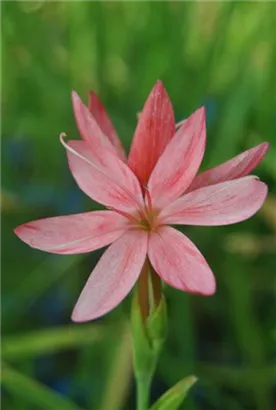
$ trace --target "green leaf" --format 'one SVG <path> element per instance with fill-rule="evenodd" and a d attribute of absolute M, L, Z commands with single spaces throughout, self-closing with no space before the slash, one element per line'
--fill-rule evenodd
<path fill-rule="evenodd" d="M 160 397 L 153 405 L 150 410 L 177 410 L 186 396 L 191 387 L 192 387 L 198 379 L 194 376 L 189 376 L 179 382 Z"/>
<path fill-rule="evenodd" d="M 25 375 L 22 374 L 8 366 L 5 363 L 2 367 L 1 383 L 11 394 L 21 398 L 27 402 L 37 405 L 39 409 L 43 409 L 47 410 L 51 409 L 74 410 L 81 410 L 81 408 L 71 401 L 71 400 L 56 393 L 47 387 L 41 384 Z"/>
<path fill-rule="evenodd" d="M 41 354 L 50 353 L 57 350 L 73 348 L 85 345 L 88 345 L 99 340 L 101 340 L 106 329 L 102 326 L 95 325 L 88 324 L 90 325 L 70 325 L 41 331 L 31 332 L 27 334 L 4 337 L 2 340 L 2 354 L 4 358 L 12 359 L 16 358 L 20 359 L 27 356 L 35 356 Z"/>

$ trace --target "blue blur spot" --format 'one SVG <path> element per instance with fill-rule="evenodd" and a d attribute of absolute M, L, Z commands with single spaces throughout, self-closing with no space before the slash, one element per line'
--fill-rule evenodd
<path fill-rule="evenodd" d="M 61 394 L 66 396 L 70 395 L 70 394 L 72 390 L 72 381 L 67 377 L 63 377 L 53 381 L 49 384 L 47 385 L 57 392 Z"/>
<path fill-rule="evenodd" d="M 202 106 L 203 104 L 206 108 L 206 118 L 207 126 L 209 126 L 213 124 L 217 119 L 218 111 L 218 100 L 217 102 L 214 98 L 208 97 L 202 101 Z"/>
<path fill-rule="evenodd" d="M 53 186 L 49 185 L 49 186 L 44 185 L 28 184 L 30 185 L 21 186 L 21 190 L 20 188 L 19 193 L 20 198 L 22 198 L 25 203 L 35 206 L 50 206 L 54 204 L 57 193 L 53 187 Z"/>
<path fill-rule="evenodd" d="M 83 212 L 84 203 L 85 199 L 85 195 L 77 188 L 70 188 L 67 190 L 63 190 L 58 187 L 58 188 L 51 185 L 44 185 L 28 184 L 30 185 L 21 186 L 17 192 L 19 196 L 26 204 L 30 206 L 47 207 L 51 208 L 56 209 L 57 215 L 62 214 L 68 214 L 78 212 Z"/>
<path fill-rule="evenodd" d="M 45 382 L 49 376 L 53 374 L 55 369 L 56 361 L 56 357 L 53 355 L 48 355 L 46 356 L 39 356 L 34 359 L 34 368 L 37 379 L 42 381 Z"/>
<path fill-rule="evenodd" d="M 56 325 L 64 323 L 64 319 L 68 313 L 66 310 L 68 298 L 69 296 L 67 292 L 64 288 L 60 287 L 61 288 L 56 288 L 39 300 L 36 312 L 39 317 L 41 322 L 48 325 Z"/>
<path fill-rule="evenodd" d="M 77 188 L 72 188 L 66 191 L 61 193 L 56 199 L 56 203 L 55 206 L 58 212 L 62 214 L 67 213 L 83 212 L 84 203 L 85 199 L 85 195 L 83 193 L 80 189 L 76 187 Z"/>
<path fill-rule="evenodd" d="M 33 152 L 32 147 L 29 140 L 23 136 L 17 137 L 8 136 L 3 135 L 2 145 L 3 153 L 3 157 L 19 166 L 28 164 L 33 156 Z"/>

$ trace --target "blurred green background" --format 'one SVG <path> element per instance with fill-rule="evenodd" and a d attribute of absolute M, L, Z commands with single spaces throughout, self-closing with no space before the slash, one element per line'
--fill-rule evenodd
<path fill-rule="evenodd" d="M 128 330 L 129 298 L 114 311 L 98 321 L 82 325 L 70 323 L 71 311 L 84 283 L 103 250 L 80 256 L 59 256 L 45 254 L 25 246 L 13 233 L 13 228 L 24 222 L 43 217 L 80 212 L 98 208 L 76 186 L 69 172 L 64 151 L 58 140 L 59 132 L 64 131 L 72 138 L 78 138 L 72 112 L 70 94 L 72 87 L 87 101 L 89 89 L 94 90 L 100 95 L 125 145 L 129 147 L 136 123 L 136 116 L 158 77 L 164 82 L 173 103 L 177 120 L 181 120 L 202 104 L 207 105 L 208 143 L 203 168 L 215 165 L 263 141 L 270 141 L 271 147 L 269 153 L 256 172 L 269 186 L 269 198 L 261 211 L 251 219 L 240 224 L 226 227 L 184 227 L 184 232 L 194 241 L 205 256 L 216 275 L 218 286 L 217 294 L 209 298 L 185 294 L 173 289 L 166 288 L 169 310 L 169 336 L 161 356 L 152 389 L 152 402 L 181 378 L 193 373 L 200 378 L 182 409 L 269 410 L 276 407 L 275 293 L 276 241 L 276 3 L 270 2 L 77 2 L 2 2 L 2 357 L 2 408 L 8 410 L 71 409 L 126 410 L 135 408 L 135 389 L 132 372 L 130 339 Z"/>

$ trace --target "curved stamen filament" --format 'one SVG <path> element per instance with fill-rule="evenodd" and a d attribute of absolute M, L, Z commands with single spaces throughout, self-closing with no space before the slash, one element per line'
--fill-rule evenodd
<path fill-rule="evenodd" d="M 116 209 L 112 207 L 106 207 L 109 209 L 123 216 L 129 220 L 129 221 L 137 226 L 143 227 L 149 230 L 154 229 L 155 225 L 152 204 L 151 196 L 147 187 L 145 185 L 144 189 L 144 193 L 145 197 L 144 196 L 145 204 L 143 208 L 140 203 L 134 197 L 135 203 L 136 201 L 138 206 L 137 208 L 138 216 L 136 217 L 126 212 Z M 92 162 L 87 158 L 82 155 L 73 148 L 63 140 L 68 136 L 64 133 L 60 133 L 60 141 L 65 148 L 72 153 L 93 167 L 98 169 L 99 171 L 103 173 L 103 171 L 96 163 Z"/>
<path fill-rule="evenodd" d="M 152 211 L 152 202 L 150 193 L 147 186 L 144 186 L 145 196 L 146 201 L 147 203 L 146 202 L 147 211 L 151 213 Z"/>
<path fill-rule="evenodd" d="M 68 145 L 64 140 L 67 136 L 64 132 L 60 134 L 59 137 L 61 143 L 65 148 L 65 149 L 69 151 L 76 156 L 88 163 L 88 164 L 93 166 L 95 164 L 93 164 L 85 157 L 81 155 L 75 150 Z"/>
<path fill-rule="evenodd" d="M 69 151 L 73 154 L 81 159 L 87 163 L 91 166 L 95 168 L 102 174 L 106 176 L 107 175 L 112 182 L 119 186 L 121 190 L 129 195 L 137 205 L 137 208 L 142 212 L 140 213 L 144 213 L 143 205 L 142 204 L 139 199 L 134 196 L 132 192 L 131 192 L 125 187 L 121 185 L 119 181 L 113 179 L 112 175 L 108 174 L 104 168 L 104 167 L 98 165 L 97 161 L 93 162 L 78 152 L 68 144 L 65 142 L 65 138 L 67 138 L 67 136 L 64 132 L 59 135 L 59 137 L 60 141 L 67 151 Z"/>
<path fill-rule="evenodd" d="M 183 120 L 177 123 L 176 123 L 175 127 L 177 131 L 184 123 L 185 123 L 186 119 L 183 119 Z"/>

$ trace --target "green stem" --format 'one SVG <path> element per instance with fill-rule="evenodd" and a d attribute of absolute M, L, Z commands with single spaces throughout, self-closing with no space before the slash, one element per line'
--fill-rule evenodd
<path fill-rule="evenodd" d="M 148 410 L 149 405 L 150 389 L 151 384 L 152 376 L 149 377 L 145 376 L 146 377 L 141 376 L 137 376 L 136 379 L 137 392 L 136 397 L 136 410 Z"/>
<path fill-rule="evenodd" d="M 165 300 L 161 293 L 161 288 L 159 278 L 152 278 L 149 262 L 146 260 L 139 278 L 137 292 L 134 296 L 132 305 L 131 316 L 131 320 L 133 347 L 134 371 L 137 386 L 136 401 L 137 405 L 136 410 L 148 410 L 149 406 L 150 391 L 152 379 L 156 366 L 159 354 L 167 333 L 167 313 Z"/>

